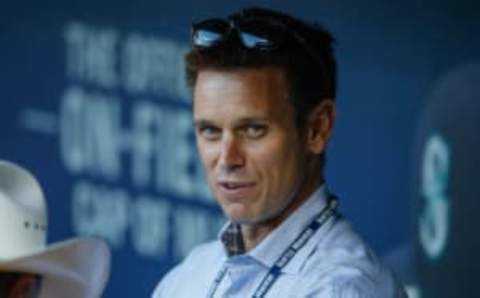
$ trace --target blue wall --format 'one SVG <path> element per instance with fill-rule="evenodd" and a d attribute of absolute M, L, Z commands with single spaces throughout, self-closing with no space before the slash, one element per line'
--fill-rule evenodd
<path fill-rule="evenodd" d="M 87 1 L 36 2 L 6 5 L 0 11 L 0 77 L 1 135 L 0 158 L 18 162 L 35 172 L 44 187 L 50 208 L 50 242 L 76 235 L 98 235 L 107 239 L 113 250 L 112 276 L 105 297 L 146 297 L 162 274 L 183 256 L 194 243 L 215 236 L 223 217 L 205 187 L 197 159 L 189 120 L 190 97 L 183 83 L 182 54 L 188 46 L 189 25 L 191 21 L 210 16 L 225 15 L 245 5 L 262 5 L 283 10 L 306 19 L 323 23 L 336 36 L 339 65 L 339 88 L 337 121 L 333 139 L 328 152 L 327 176 L 331 189 L 341 197 L 343 211 L 381 255 L 395 256 L 398 249 L 410 245 L 415 230 L 413 177 L 416 170 L 414 145 L 418 119 L 425 99 L 435 81 L 457 65 L 479 59 L 479 4 L 474 1 L 339 1 L 162 1 Z"/>

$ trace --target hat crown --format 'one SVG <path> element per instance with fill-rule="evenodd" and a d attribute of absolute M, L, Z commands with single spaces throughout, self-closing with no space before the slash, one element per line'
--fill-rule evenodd
<path fill-rule="evenodd" d="M 12 163 L 4 161 L 0 161 L 0 244 L 0 260 L 6 260 L 13 259 L 24 256 L 43 249 L 46 245 L 47 227 L 47 212 L 45 199 L 41 187 L 35 178 L 25 169 Z"/>

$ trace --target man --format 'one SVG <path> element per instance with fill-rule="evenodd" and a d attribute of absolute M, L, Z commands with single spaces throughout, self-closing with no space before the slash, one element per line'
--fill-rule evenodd
<path fill-rule="evenodd" d="M 110 252 L 105 243 L 101 240 L 89 238 L 72 239 L 46 247 L 47 211 L 44 197 L 41 189 L 35 178 L 23 168 L 9 162 L 0 161 L 0 298 L 99 298 L 105 286 L 108 279 L 110 264 Z"/>
<path fill-rule="evenodd" d="M 187 80 L 193 90 L 193 110 L 198 149 L 213 193 L 229 220 L 220 233 L 219 240 L 199 246 L 191 252 L 184 262 L 171 271 L 156 288 L 153 297 L 376 297 L 380 298 L 405 297 L 402 288 L 337 211 L 337 199 L 326 189 L 323 172 L 326 146 L 332 132 L 335 110 L 334 106 L 336 71 L 330 34 L 316 25 L 310 25 L 286 15 L 264 9 L 250 7 L 225 19 L 210 19 L 193 25 L 192 39 L 193 47 L 186 59 Z"/>

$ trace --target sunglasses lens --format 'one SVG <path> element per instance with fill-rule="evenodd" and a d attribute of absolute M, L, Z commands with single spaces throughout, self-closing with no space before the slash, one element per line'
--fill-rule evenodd
<path fill-rule="evenodd" d="M 194 45 L 201 47 L 209 47 L 214 45 L 218 43 L 223 39 L 223 35 L 216 32 L 205 30 L 199 30 L 194 33 L 193 37 L 193 41 Z"/>
<path fill-rule="evenodd" d="M 242 21 L 237 21 L 236 24 L 239 34 L 239 36 L 244 46 L 251 49 L 256 48 L 254 49 L 267 50 L 272 49 L 280 45 L 283 39 L 282 34 L 282 30 L 265 21 L 261 20 L 244 20 Z"/>
<path fill-rule="evenodd" d="M 219 19 L 210 19 L 194 25 L 193 28 L 192 41 L 194 46 L 201 47 L 210 47 L 216 45 L 221 42 L 225 39 L 230 29 L 229 25 L 226 21 Z"/>
<path fill-rule="evenodd" d="M 269 40 L 263 37 L 253 34 L 246 32 L 240 32 L 240 37 L 244 46 L 250 49 L 257 48 L 263 49 L 264 48 L 270 48 L 274 45 Z"/>

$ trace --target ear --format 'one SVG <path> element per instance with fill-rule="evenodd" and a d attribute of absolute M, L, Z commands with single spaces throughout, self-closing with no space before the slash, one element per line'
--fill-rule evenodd
<path fill-rule="evenodd" d="M 322 100 L 310 113 L 307 124 L 306 131 L 306 141 L 307 149 L 311 152 L 315 154 L 321 154 L 325 149 L 332 132 L 335 116 L 335 105 L 332 99 L 327 98 Z"/>

